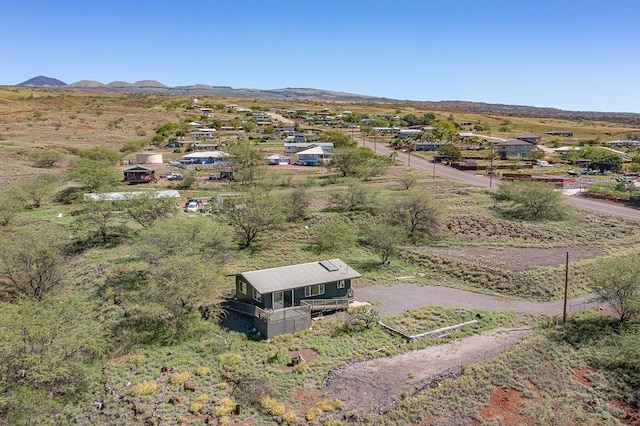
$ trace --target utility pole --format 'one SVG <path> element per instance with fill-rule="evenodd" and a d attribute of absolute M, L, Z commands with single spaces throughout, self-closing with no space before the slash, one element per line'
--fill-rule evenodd
<path fill-rule="evenodd" d="M 435 180 L 436 174 L 436 163 L 435 154 L 432 161 L 433 161 L 433 180 Z"/>
<path fill-rule="evenodd" d="M 491 143 L 490 163 L 489 169 L 490 187 L 491 188 L 492 187 L 493 171 L 493 165 L 494 149 L 494 145 L 492 141 Z"/>
<path fill-rule="evenodd" d="M 567 310 L 567 303 L 568 287 L 568 283 L 569 261 L 569 252 L 567 252 L 566 255 L 565 276 L 564 298 L 563 311 L 563 324 L 567 323 L 566 322 Z"/>

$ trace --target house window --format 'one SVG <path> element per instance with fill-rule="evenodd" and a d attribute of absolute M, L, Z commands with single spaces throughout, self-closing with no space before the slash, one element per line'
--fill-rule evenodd
<path fill-rule="evenodd" d="M 345 288 L 345 280 L 339 280 L 337 283 L 337 287 L 338 289 L 342 289 Z"/>
<path fill-rule="evenodd" d="M 257 302 L 261 302 L 261 294 L 255 289 L 253 289 L 253 299 L 257 301 Z"/>
<path fill-rule="evenodd" d="M 325 284 L 318 284 L 314 285 L 305 287 L 305 297 L 310 297 L 324 294 L 325 292 Z"/>
<path fill-rule="evenodd" d="M 239 291 L 244 294 L 247 294 L 247 283 L 241 280 L 239 280 Z"/>

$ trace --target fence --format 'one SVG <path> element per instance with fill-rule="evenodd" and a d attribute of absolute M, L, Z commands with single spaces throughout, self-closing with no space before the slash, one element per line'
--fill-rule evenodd
<path fill-rule="evenodd" d="M 451 326 L 445 327 L 419 334 L 415 335 L 409 335 L 386 324 L 381 321 L 378 322 L 382 327 L 392 332 L 400 335 L 407 340 L 411 342 L 421 340 L 426 338 L 439 337 L 443 336 L 459 329 L 467 325 L 478 323 L 477 319 L 469 321 Z"/>

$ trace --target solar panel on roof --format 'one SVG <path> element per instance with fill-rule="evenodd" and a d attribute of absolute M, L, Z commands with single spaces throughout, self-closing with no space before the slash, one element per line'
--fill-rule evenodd
<path fill-rule="evenodd" d="M 328 260 L 324 260 L 319 262 L 324 268 L 331 272 L 339 270 L 339 268 L 331 262 Z"/>

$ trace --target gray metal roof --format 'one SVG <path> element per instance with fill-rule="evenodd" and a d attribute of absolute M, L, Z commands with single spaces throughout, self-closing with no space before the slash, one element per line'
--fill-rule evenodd
<path fill-rule="evenodd" d="M 240 276 L 262 294 L 269 293 L 276 291 L 297 288 L 318 284 L 331 282 L 340 280 L 357 278 L 362 275 L 339 259 L 332 259 L 328 261 L 335 266 L 336 271 L 330 271 L 319 262 L 314 262 L 246 272 L 237 275 Z"/>

